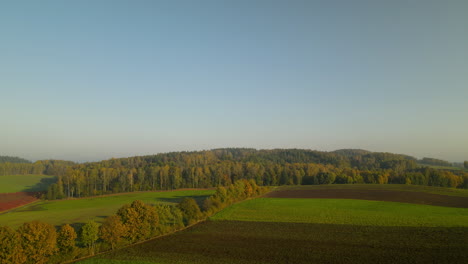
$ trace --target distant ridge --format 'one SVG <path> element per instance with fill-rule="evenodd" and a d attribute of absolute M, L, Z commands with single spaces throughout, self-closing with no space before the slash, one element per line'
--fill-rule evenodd
<path fill-rule="evenodd" d="M 7 163 L 5 162 L 14 163 L 31 163 L 31 161 L 18 157 L 8 156 L 0 156 L 0 163 Z"/>

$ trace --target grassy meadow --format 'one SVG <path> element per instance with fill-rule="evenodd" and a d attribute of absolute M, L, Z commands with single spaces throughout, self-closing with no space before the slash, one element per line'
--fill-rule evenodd
<path fill-rule="evenodd" d="M 4 193 L 27 192 L 32 192 L 45 191 L 49 185 L 55 181 L 55 176 L 39 175 L 0 175 L 0 193 Z"/>
<path fill-rule="evenodd" d="M 179 190 L 178 191 L 140 192 L 98 197 L 64 200 L 42 201 L 16 209 L 0 215 L 0 226 L 5 225 L 13 227 L 17 227 L 26 221 L 38 220 L 52 224 L 59 225 L 67 223 L 71 224 L 76 223 L 83 223 L 89 220 L 94 220 L 98 222 L 102 222 L 104 218 L 115 213 L 122 205 L 133 202 L 135 200 L 141 200 L 148 204 L 163 203 L 176 203 L 185 197 L 191 197 L 200 200 L 214 193 L 214 190 Z"/>
<path fill-rule="evenodd" d="M 464 208 L 457 208 L 389 202 L 372 201 L 348 199 L 307 199 L 285 198 L 260 198 L 233 205 L 217 214 L 211 219 L 218 220 L 269 222 L 311 223 L 324 224 L 357 225 L 364 226 L 417 226 L 440 227 L 450 227 L 457 226 L 468 227 L 468 209 Z"/>
<path fill-rule="evenodd" d="M 124 264 L 129 263 L 190 264 L 215 263 L 219 264 L 290 263 L 464 263 L 468 257 L 468 209 L 403 203 L 346 199 L 258 198 L 232 205 L 212 217 L 207 221 L 183 231 L 137 245 L 121 249 L 79 262 L 83 264 Z M 402 186 L 382 185 L 382 189 L 417 189 L 410 187 Z M 320 188 L 333 190 L 332 186 L 313 186 L 312 189 Z M 425 187 L 423 191 L 438 192 L 442 190 Z M 366 189 L 363 185 L 349 188 Z M 296 187 L 280 187 L 292 189 Z M 376 186 L 369 186 L 370 190 Z"/>

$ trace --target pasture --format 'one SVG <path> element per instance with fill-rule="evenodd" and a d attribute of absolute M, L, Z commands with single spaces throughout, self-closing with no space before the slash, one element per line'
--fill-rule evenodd
<path fill-rule="evenodd" d="M 48 186 L 54 182 L 55 182 L 55 176 L 41 175 L 5 175 L 0 177 L 0 193 L 5 193 L 28 192 L 35 192 L 46 191 Z"/>
<path fill-rule="evenodd" d="M 258 198 L 232 205 L 212 217 L 207 221 L 191 228 L 166 237 L 158 238 L 144 243 L 97 256 L 78 263 L 87 264 L 156 263 L 165 264 L 232 263 L 236 264 L 271 263 L 464 263 L 468 257 L 468 209 L 405 203 L 348 199 L 263 198 Z M 394 188 L 415 190 L 411 187 L 383 185 L 382 189 L 390 190 Z M 308 189 L 334 190 L 332 186 L 313 186 Z M 310 187 L 280 187 L 279 190 L 306 189 Z M 423 193 L 440 192 L 427 186 Z M 365 186 L 358 186 L 359 190 L 364 190 Z M 465 194 L 456 192 L 458 197 Z M 368 186 L 372 191 L 375 186 Z"/>
<path fill-rule="evenodd" d="M 83 223 L 89 220 L 94 220 L 98 222 L 102 222 L 104 218 L 115 213 L 122 205 L 133 202 L 135 200 L 141 200 L 148 204 L 163 203 L 176 203 L 185 197 L 192 197 L 199 200 L 205 198 L 214 193 L 214 190 L 178 190 L 176 191 L 140 192 L 115 195 L 77 199 L 62 200 L 46 201 L 42 201 L 0 214 L 0 225 L 7 225 L 13 227 L 17 227 L 26 221 L 38 220 L 55 225 L 61 225 L 67 223 L 71 224 L 78 223 Z"/>

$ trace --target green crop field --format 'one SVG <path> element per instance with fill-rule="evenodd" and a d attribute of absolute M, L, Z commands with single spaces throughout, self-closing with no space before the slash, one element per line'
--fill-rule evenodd
<path fill-rule="evenodd" d="M 232 263 L 237 264 L 270 263 L 465 263 L 468 256 L 468 209 L 403 203 L 346 199 L 257 198 L 239 203 L 229 207 L 212 217 L 207 221 L 187 230 L 130 247 L 121 249 L 79 262 L 83 264 L 117 264 L 136 263 L 147 264 L 151 263 L 170 264 Z M 334 190 L 329 186 L 314 186 L 313 188 Z M 423 191 L 438 192 L 437 188 L 431 191 L 429 186 Z"/>
<path fill-rule="evenodd" d="M 60 225 L 66 223 L 83 223 L 89 220 L 93 220 L 100 222 L 106 217 L 113 214 L 123 205 L 131 202 L 135 200 L 141 200 L 149 204 L 160 203 L 174 203 L 178 202 L 185 197 L 192 197 L 196 199 L 202 199 L 214 193 L 214 190 L 181 190 L 177 191 L 153 192 L 130 193 L 126 194 L 69 200 L 47 201 L 42 201 L 16 209 L 0 215 L 0 225 L 7 225 L 12 227 L 16 227 L 27 221 L 37 220 L 56 225 Z"/>
<path fill-rule="evenodd" d="M 213 217 L 213 220 L 224 220 L 270 222 L 316 223 L 325 224 L 343 224 L 373 226 L 431 226 L 435 227 L 440 226 L 446 227 L 459 226 L 464 226 L 468 227 L 468 209 L 464 208 L 456 208 L 389 202 L 373 201 L 346 199 L 306 199 L 284 198 L 259 198 L 234 205 L 222 211 Z"/>
<path fill-rule="evenodd" d="M 49 185 L 55 181 L 55 176 L 39 175 L 6 175 L 4 176 L 0 176 L 0 193 L 30 192 L 45 191 Z"/>

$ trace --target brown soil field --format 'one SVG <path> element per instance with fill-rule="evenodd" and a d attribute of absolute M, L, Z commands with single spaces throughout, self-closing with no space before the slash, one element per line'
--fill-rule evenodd
<path fill-rule="evenodd" d="M 451 207 L 468 208 L 468 197 L 463 197 L 451 196 L 419 192 L 404 191 L 384 190 L 346 189 L 321 189 L 297 190 L 279 189 L 281 190 L 276 190 L 265 195 L 265 197 L 278 198 L 313 198 L 346 199 L 353 199 L 370 200 L 383 201 L 398 202 L 420 204 Z"/>
<path fill-rule="evenodd" d="M 37 193 L 29 192 L 19 192 L 15 193 L 0 193 L 0 212 L 12 209 L 20 206 L 25 205 L 38 200 L 39 199 L 35 196 L 39 195 Z"/>

